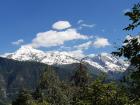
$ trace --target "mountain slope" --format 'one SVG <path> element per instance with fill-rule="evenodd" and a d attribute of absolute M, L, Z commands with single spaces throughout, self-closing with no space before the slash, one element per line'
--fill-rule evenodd
<path fill-rule="evenodd" d="M 21 47 L 20 49 L 13 53 L 6 54 L 2 56 L 2 59 L 0 56 L 0 80 L 1 90 L 3 94 L 3 97 L 7 98 L 15 96 L 17 90 L 23 87 L 30 88 L 28 89 L 33 89 L 38 85 L 39 79 L 44 70 L 48 65 L 52 65 L 55 71 L 57 72 L 61 79 L 66 80 L 70 80 L 71 77 L 74 71 L 78 69 L 80 58 L 78 58 L 74 55 L 70 53 L 64 52 L 45 52 L 29 47 Z M 120 60 L 110 54 L 104 53 L 101 54 L 92 56 L 93 57 L 90 56 L 83 58 L 82 63 L 86 66 L 88 71 L 91 75 L 95 77 L 101 74 L 102 72 L 107 73 L 108 77 L 112 79 L 120 79 L 128 66 L 128 64 L 122 60 Z"/>
<path fill-rule="evenodd" d="M 41 76 L 44 71 L 44 70 L 48 70 L 48 65 L 41 63 L 37 62 L 23 61 L 18 61 L 10 59 L 2 58 L 0 56 L 0 93 L 2 93 L 2 98 L 0 95 L 0 99 L 5 99 L 10 98 L 10 99 L 16 96 L 17 92 L 22 88 L 28 88 L 30 90 L 35 89 L 37 87 Z M 53 68 L 62 80 L 69 80 L 72 75 L 74 71 L 77 67 L 77 64 L 74 64 L 70 65 L 65 65 L 60 68 L 61 67 L 53 67 Z"/>
<path fill-rule="evenodd" d="M 25 46 L 23 46 L 15 52 L 13 53 L 3 55 L 3 57 L 20 61 L 34 61 L 44 63 L 50 65 L 62 65 L 67 64 L 78 63 L 80 62 L 80 58 L 77 57 L 77 55 L 74 55 L 70 53 L 66 52 L 45 52 Z M 85 57 L 83 60 L 84 63 L 87 63 L 95 69 L 95 68 L 107 73 L 111 71 L 112 72 L 124 72 L 128 66 L 128 63 L 127 63 L 122 60 L 115 57 L 110 54 L 105 53 L 101 53 L 101 54 L 90 57 Z M 90 69 L 92 69 L 91 67 Z"/>
<path fill-rule="evenodd" d="M 22 46 L 20 49 L 13 53 L 6 54 L 1 57 L 4 57 L 20 61 L 35 61 L 51 65 L 58 64 L 58 65 L 62 64 L 66 64 L 77 63 L 78 61 L 73 58 L 73 55 L 66 52 L 45 52 L 35 49 L 31 48 L 33 47 Z"/>

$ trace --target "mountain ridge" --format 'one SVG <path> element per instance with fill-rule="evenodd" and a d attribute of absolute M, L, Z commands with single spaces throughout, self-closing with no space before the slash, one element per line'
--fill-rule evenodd
<path fill-rule="evenodd" d="M 80 63 L 81 59 L 82 58 L 78 58 L 77 55 L 71 54 L 73 53 L 65 52 L 61 52 L 57 51 L 51 52 L 46 52 L 32 48 L 32 47 L 23 46 L 16 51 L 16 52 L 3 55 L 2 57 L 10 59 L 12 59 L 20 61 L 34 61 L 47 64 L 50 65 L 62 65 L 67 64 Z M 91 56 L 84 57 L 82 60 L 82 62 L 87 63 L 95 68 L 102 70 L 103 72 L 107 72 L 112 71 L 112 72 L 116 71 L 123 72 L 125 71 L 129 64 L 122 60 L 123 59 L 118 59 L 118 58 L 111 55 L 112 54 L 104 53 L 100 53 L 102 54 L 95 55 L 91 57 Z"/>

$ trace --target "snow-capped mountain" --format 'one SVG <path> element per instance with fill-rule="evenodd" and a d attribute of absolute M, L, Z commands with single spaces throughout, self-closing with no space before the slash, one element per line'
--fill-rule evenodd
<path fill-rule="evenodd" d="M 2 57 L 6 57 L 7 58 L 16 60 L 21 61 L 35 61 L 51 65 L 56 64 L 60 65 L 63 64 L 67 64 L 76 63 L 79 61 L 73 56 L 75 55 L 65 52 L 60 52 L 56 51 L 50 52 L 44 52 L 40 50 L 35 49 L 29 46 L 23 46 L 15 52 L 13 53 L 7 53 L 3 55 L 2 56 Z"/>
<path fill-rule="evenodd" d="M 129 65 L 128 62 L 127 62 L 112 55 L 107 53 L 102 53 L 97 55 L 96 55 L 92 57 L 89 57 L 85 58 L 85 60 L 84 61 L 97 68 L 105 72 L 106 72 L 113 71 L 111 72 L 115 71 L 113 72 L 117 71 L 124 72 Z"/>
<path fill-rule="evenodd" d="M 81 58 L 77 58 L 77 55 L 72 54 L 68 52 L 60 52 L 56 51 L 52 52 L 46 52 L 38 50 L 28 46 L 23 46 L 15 52 L 13 53 L 8 53 L 3 55 L 2 57 L 6 57 L 7 58 L 16 60 L 21 61 L 35 61 L 51 65 L 62 65 L 66 64 L 79 63 L 80 59 Z M 121 72 L 125 71 L 129 64 L 124 61 L 115 57 L 110 54 L 106 53 L 100 53 L 102 54 L 91 56 L 85 57 L 83 60 L 84 63 L 87 63 L 93 67 L 100 70 L 104 72 L 108 72 L 110 71 L 114 72 L 118 71 Z"/>

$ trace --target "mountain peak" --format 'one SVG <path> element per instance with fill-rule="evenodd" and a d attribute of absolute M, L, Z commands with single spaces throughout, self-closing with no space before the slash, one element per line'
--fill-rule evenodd
<path fill-rule="evenodd" d="M 79 62 L 81 58 L 75 57 L 78 55 L 67 52 L 51 51 L 46 52 L 32 48 L 31 46 L 23 46 L 20 48 L 15 52 L 13 53 L 7 54 L 3 57 L 8 57 L 6 58 L 22 61 L 35 61 L 51 65 L 62 65 L 66 64 L 79 63 Z M 121 62 L 123 61 L 115 57 L 110 54 L 106 53 L 103 53 L 99 54 L 92 54 L 92 56 L 89 56 L 83 59 L 84 62 L 87 63 L 93 67 L 103 71 L 105 72 L 112 71 L 125 71 L 128 66 L 126 63 L 127 62 Z"/>
<path fill-rule="evenodd" d="M 31 46 L 27 45 L 23 45 L 25 46 L 21 46 L 21 48 L 20 48 L 15 52 L 28 52 L 26 53 L 31 52 L 35 52 L 39 53 L 44 51 L 38 50 L 36 49 Z"/>

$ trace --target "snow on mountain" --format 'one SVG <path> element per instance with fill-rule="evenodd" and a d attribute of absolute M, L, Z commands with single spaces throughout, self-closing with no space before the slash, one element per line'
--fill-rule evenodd
<path fill-rule="evenodd" d="M 5 57 L 11 59 L 22 61 L 35 61 L 40 62 L 51 65 L 57 64 L 56 65 L 70 64 L 75 63 L 79 63 L 80 58 L 77 57 L 77 55 L 75 55 L 69 52 L 61 52 L 57 51 L 51 52 L 46 52 L 38 50 L 28 46 L 23 46 L 15 52 L 13 53 L 8 53 L 3 55 L 3 57 Z M 82 60 L 85 62 L 89 64 L 93 67 L 105 72 L 106 72 L 113 71 L 111 72 L 117 71 L 121 71 L 121 72 L 125 71 L 128 66 L 128 64 L 122 60 L 119 59 L 115 57 L 110 54 L 106 53 L 100 53 L 102 54 L 91 56 L 86 57 Z"/>
<path fill-rule="evenodd" d="M 44 52 L 40 50 L 35 49 L 29 46 L 23 46 L 15 52 L 13 53 L 7 53 L 2 56 L 2 57 L 6 57 L 7 58 L 16 60 L 21 61 L 35 61 L 40 62 L 51 65 L 56 64 L 60 65 L 62 64 L 66 64 L 77 63 L 78 61 L 74 59 L 73 55 L 66 52 L 60 52 L 56 51 L 52 52 Z"/>
<path fill-rule="evenodd" d="M 114 72 L 117 71 L 124 72 L 129 65 L 129 64 L 121 59 L 118 58 L 113 56 L 113 55 L 106 53 L 101 53 L 101 54 L 93 56 L 94 57 L 90 57 L 85 59 L 85 62 L 87 62 L 91 65 L 105 72 L 109 72 L 110 71 Z"/>

